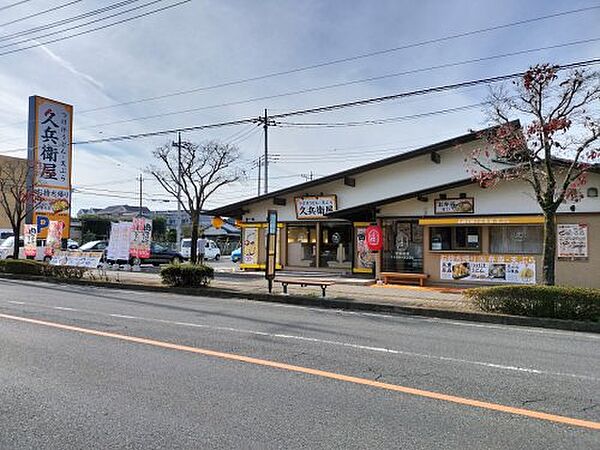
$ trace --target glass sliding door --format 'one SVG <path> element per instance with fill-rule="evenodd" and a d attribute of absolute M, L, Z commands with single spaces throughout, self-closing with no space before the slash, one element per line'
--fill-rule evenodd
<path fill-rule="evenodd" d="M 382 270 L 386 272 L 415 273 L 423 273 L 423 227 L 418 224 L 418 221 L 410 220 L 383 219 L 384 239 L 384 245 L 382 263 Z"/>
<path fill-rule="evenodd" d="M 324 268 L 339 268 L 350 269 L 352 265 L 352 225 L 348 223 L 336 223 L 322 222 L 320 225 L 321 234 L 319 267 Z"/>
<path fill-rule="evenodd" d="M 287 265 L 299 267 L 316 267 L 316 254 L 317 230 L 315 225 L 287 225 Z"/>

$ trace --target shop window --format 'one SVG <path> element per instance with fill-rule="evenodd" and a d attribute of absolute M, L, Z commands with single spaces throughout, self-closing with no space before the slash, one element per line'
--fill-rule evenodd
<path fill-rule="evenodd" d="M 481 249 L 481 227 L 432 227 L 430 230 L 430 249 L 433 251 L 456 250 L 467 250 L 476 251 Z"/>
<path fill-rule="evenodd" d="M 541 254 L 543 246 L 543 228 L 540 226 L 494 226 L 490 228 L 490 252 L 501 254 Z"/>
<path fill-rule="evenodd" d="M 388 272 L 423 273 L 423 226 L 419 225 L 417 221 L 386 219 L 383 221 L 384 235 L 384 244 L 382 258 L 382 270 Z"/>

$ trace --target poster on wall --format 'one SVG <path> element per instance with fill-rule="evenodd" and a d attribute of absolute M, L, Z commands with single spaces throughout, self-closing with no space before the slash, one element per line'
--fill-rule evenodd
<path fill-rule="evenodd" d="M 535 284 L 536 280 L 536 275 L 535 258 L 530 256 L 490 255 L 450 255 L 442 255 L 440 261 L 440 279 L 445 280 L 476 282 L 506 283 L 527 284 Z"/>
<path fill-rule="evenodd" d="M 60 221 L 64 223 L 63 237 L 68 238 L 70 229 L 72 146 L 72 135 L 73 107 L 67 104 L 38 96 L 30 96 L 29 102 L 28 155 L 28 162 L 30 167 L 34 168 L 28 179 L 28 186 L 36 195 L 32 197 L 30 201 L 35 203 L 28 221 L 37 225 L 39 238 L 46 238 L 48 234 L 50 221 Z"/>
<path fill-rule="evenodd" d="M 131 237 L 130 256 L 145 259 L 150 257 L 151 252 L 150 247 L 151 247 L 152 225 L 152 220 L 143 217 L 133 218 L 133 222 L 131 232 Z"/>
<path fill-rule="evenodd" d="M 557 248 L 558 258 L 575 259 L 584 259 L 588 258 L 588 229 L 587 224 L 557 224 Z"/>
<path fill-rule="evenodd" d="M 336 195 L 327 195 L 323 196 L 313 196 L 295 197 L 295 203 L 296 215 L 297 219 L 317 219 L 326 217 L 327 214 L 337 210 L 337 199 Z"/>
<path fill-rule="evenodd" d="M 44 252 L 46 256 L 52 256 L 56 250 L 60 250 L 64 227 L 64 222 L 60 221 L 50 221 L 48 226 L 46 242 L 45 248 L 45 252 Z"/>
<path fill-rule="evenodd" d="M 242 257 L 242 263 L 250 265 L 258 264 L 258 229 L 253 227 L 242 228 L 243 234 Z"/>
<path fill-rule="evenodd" d="M 367 246 L 367 229 L 370 224 L 359 226 L 355 225 L 355 248 L 354 267 L 354 271 L 359 272 L 371 272 L 374 267 L 374 255 Z"/>
<path fill-rule="evenodd" d="M 37 226 L 32 224 L 25 224 L 24 227 L 24 253 L 26 257 L 35 257 L 37 254 Z"/>
<path fill-rule="evenodd" d="M 132 224 L 128 222 L 111 223 L 111 230 L 108 247 L 107 248 L 107 259 L 113 261 L 128 261 L 131 241 L 131 232 Z"/>

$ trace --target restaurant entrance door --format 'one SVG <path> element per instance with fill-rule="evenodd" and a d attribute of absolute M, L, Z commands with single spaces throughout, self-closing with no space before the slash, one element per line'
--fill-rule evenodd
<path fill-rule="evenodd" d="M 423 226 L 419 225 L 417 220 L 383 219 L 384 245 L 382 259 L 382 270 L 386 272 L 413 273 L 423 273 Z"/>

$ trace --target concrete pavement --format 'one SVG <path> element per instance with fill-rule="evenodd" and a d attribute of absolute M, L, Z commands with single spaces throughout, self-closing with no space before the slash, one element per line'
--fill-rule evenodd
<path fill-rule="evenodd" d="M 286 370 L 56 328 L 0 317 L 0 395 L 0 448 L 232 448 L 393 448 L 597 448 L 600 444 L 600 432 L 585 428 L 413 395 Z M 255 358 L 493 403 L 595 422 L 600 422 L 600 362 L 597 356 L 600 337 L 592 334 L 319 309 L 288 305 L 119 290 L 0 280 L 0 314 L 50 322 Z"/>

